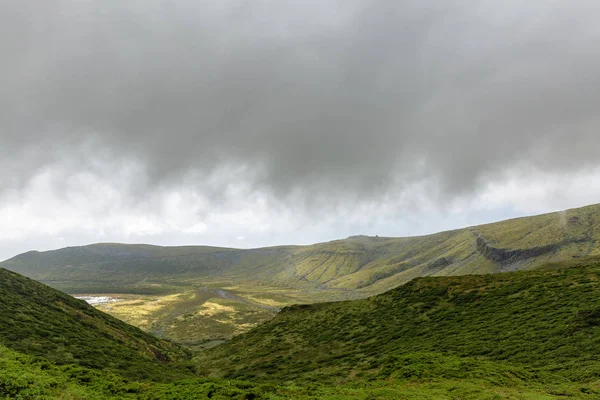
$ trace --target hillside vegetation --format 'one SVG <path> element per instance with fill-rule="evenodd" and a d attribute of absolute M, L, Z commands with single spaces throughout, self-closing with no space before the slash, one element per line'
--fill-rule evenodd
<path fill-rule="evenodd" d="M 484 379 L 465 381 L 445 379 L 415 381 L 359 382 L 352 384 L 336 386 L 325 385 L 315 382 L 309 385 L 297 385 L 289 386 L 210 378 L 194 378 L 163 383 L 151 381 L 131 381 L 113 373 L 72 365 L 58 366 L 0 346 L 0 396 L 7 398 L 47 400 L 61 399 L 78 400 L 99 400 L 120 399 L 143 400 L 177 400 L 200 399 L 227 400 L 282 400 L 286 399 L 311 400 L 323 399 L 332 400 L 340 399 L 349 400 L 379 399 L 394 400 L 401 399 L 438 400 L 442 399 L 473 400 L 521 399 L 542 400 L 560 397 L 590 399 L 595 397 L 593 392 L 585 393 L 578 387 L 570 385 L 554 385 L 550 392 L 534 385 L 526 385 L 517 379 L 513 379 L 514 387 L 502 386 Z"/>
<path fill-rule="evenodd" d="M 418 382 L 445 379 L 472 382 L 483 380 L 499 386 L 534 384 L 541 390 L 558 395 L 557 387 L 572 387 L 563 391 L 565 396 L 593 393 L 600 398 L 600 263 L 587 266 L 569 267 L 548 267 L 538 270 L 475 276 L 418 278 L 398 288 L 374 297 L 358 300 L 286 307 L 277 317 L 246 334 L 236 337 L 228 343 L 203 352 L 195 359 L 201 371 L 219 377 L 250 379 L 257 381 L 302 384 L 317 382 L 344 384 L 357 380 L 384 382 L 402 380 Z"/>
<path fill-rule="evenodd" d="M 217 278 L 231 282 L 245 282 L 249 281 L 308 288 L 350 290 L 366 293 L 379 293 L 419 276 L 457 275 L 477 273 L 488 273 L 521 269 L 530 269 L 551 262 L 557 262 L 579 257 L 600 256 L 600 204 L 586 207 L 531 217 L 520 218 L 425 236 L 402 238 L 391 238 L 360 236 L 307 246 L 289 246 L 244 250 L 202 246 L 164 247 L 144 245 L 100 244 L 42 252 L 28 252 L 2 262 L 0 266 L 72 292 L 93 289 L 90 285 L 116 287 L 122 286 L 125 291 L 145 288 L 151 291 L 152 282 L 178 281 L 193 278 Z"/>
<path fill-rule="evenodd" d="M 193 361 L 196 377 L 191 374 L 191 364 L 176 364 L 176 357 L 184 356 L 177 346 L 155 339 L 88 306 L 82 302 L 11 272 L 0 270 L 1 295 L 15 310 L 2 309 L 4 322 L 0 330 L 0 397 L 24 399 L 236 399 L 240 400 L 325 399 L 461 399 L 591 399 L 600 397 L 600 311 L 597 295 L 600 278 L 600 265 L 591 265 L 482 276 L 420 278 L 400 288 L 369 299 L 287 307 L 273 320 L 223 345 L 198 353 Z M 154 358 L 153 348 L 168 352 L 171 362 Z M 14 343 L 17 332 L 21 343 Z"/>
<path fill-rule="evenodd" d="M 199 246 L 167 247 L 104 243 L 45 252 L 28 252 L 0 263 L 0 267 L 18 272 L 68 293 L 111 295 L 125 300 L 99 308 L 151 333 L 183 343 L 194 348 L 232 337 L 249 330 L 274 316 L 278 310 L 291 304 L 356 299 L 385 292 L 418 277 L 493 273 L 518 270 L 531 270 L 550 263 L 600 259 L 600 204 L 567 211 L 517 219 L 418 237 L 392 238 L 359 236 L 307 246 L 283 246 L 246 250 Z"/>
<path fill-rule="evenodd" d="M 191 375 L 179 364 L 189 357 L 189 353 L 177 345 L 168 341 L 159 339 L 104 313 L 83 302 L 47 286 L 4 269 L 0 269 L 0 344 L 17 351 L 42 358 L 55 364 L 73 364 L 85 367 L 115 371 L 128 377 L 166 379 Z"/>

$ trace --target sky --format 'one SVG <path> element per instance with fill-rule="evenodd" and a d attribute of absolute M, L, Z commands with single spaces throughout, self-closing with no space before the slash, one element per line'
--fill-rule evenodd
<path fill-rule="evenodd" d="M 246 248 L 283 244 L 307 244 L 361 234 L 388 236 L 416 235 L 600 202 L 600 72 L 600 25 L 596 24 L 600 6 L 595 0 L 446 0 L 169 0 L 3 0 L 0 9 L 0 260 L 31 249 L 42 250 L 99 242 L 150 243 L 168 245 L 201 244 Z"/>

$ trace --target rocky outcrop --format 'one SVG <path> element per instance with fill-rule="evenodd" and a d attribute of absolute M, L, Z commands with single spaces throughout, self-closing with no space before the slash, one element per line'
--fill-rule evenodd
<path fill-rule="evenodd" d="M 554 252 L 567 245 L 575 243 L 580 243 L 589 241 L 588 238 L 583 237 L 568 239 L 553 244 L 522 249 L 504 249 L 491 246 L 487 240 L 476 232 L 473 232 L 476 237 L 476 246 L 478 251 L 488 259 L 502 265 L 507 265 L 537 257 Z"/>

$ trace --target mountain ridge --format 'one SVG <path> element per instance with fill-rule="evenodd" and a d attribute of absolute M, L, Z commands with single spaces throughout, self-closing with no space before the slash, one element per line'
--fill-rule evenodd
<path fill-rule="evenodd" d="M 363 298 L 388 291 L 419 277 L 482 274 L 535 269 L 548 264 L 600 260 L 600 203 L 586 207 L 458 229 L 429 235 L 400 238 L 360 236 L 303 246 L 277 246 L 253 249 L 235 249 L 206 246 L 187 246 L 165 247 L 148 245 L 98 244 L 60 249 L 43 253 L 25 253 L 1 263 L 0 267 L 15 271 L 71 294 L 95 294 L 124 299 L 99 308 L 146 331 L 193 347 L 229 339 L 273 317 L 276 309 L 298 303 L 310 303 Z"/>
<path fill-rule="evenodd" d="M 245 249 L 208 246 L 177 246 L 167 247 L 151 245 L 106 243 L 69 247 L 46 252 L 24 253 L 0 263 L 1 266 L 48 283 L 55 279 L 77 280 L 67 269 L 84 267 L 85 273 L 107 278 L 108 271 L 134 281 L 146 273 L 172 278 L 223 274 L 233 278 L 263 280 L 274 284 L 308 286 L 323 288 L 356 290 L 369 294 L 392 288 L 417 276 L 440 275 L 458 275 L 468 273 L 486 273 L 531 268 L 550 262 L 600 253 L 596 245 L 600 237 L 600 204 L 584 207 L 456 229 L 432 234 L 399 238 L 358 235 L 343 239 L 309 245 L 287 245 Z"/>
<path fill-rule="evenodd" d="M 275 318 L 221 345 L 193 353 L 194 357 L 175 344 L 158 339 L 96 310 L 85 303 L 40 283 L 0 268 L 0 349 L 0 395 L 10 398 L 163 399 L 202 398 L 227 399 L 414 399 L 548 399 L 560 397 L 591 399 L 600 397 L 600 304 L 597 294 L 600 289 L 600 263 L 578 258 L 530 270 L 494 274 L 416 278 L 390 291 L 363 299 L 286 306 Z M 429 266 L 434 269 L 447 265 L 447 261 Z"/>

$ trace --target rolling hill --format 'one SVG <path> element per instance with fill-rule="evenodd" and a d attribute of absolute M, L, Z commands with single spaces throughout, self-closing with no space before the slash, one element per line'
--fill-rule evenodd
<path fill-rule="evenodd" d="M 200 246 L 166 247 L 143 245 L 103 244 L 67 248 L 44 252 L 28 252 L 2 262 L 0 266 L 54 286 L 71 290 L 86 288 L 86 282 L 92 281 L 102 285 L 125 286 L 145 282 L 215 277 L 233 282 L 252 281 L 294 287 L 354 291 L 361 295 L 382 292 L 419 276 L 439 276 L 487 273 L 534 268 L 541 265 L 581 257 L 600 256 L 600 204 L 586 207 L 531 217 L 520 218 L 425 236 L 401 238 L 391 238 L 360 236 L 307 246 L 284 246 L 245 250 Z"/>
<path fill-rule="evenodd" d="M 98 307 L 103 310 L 146 331 L 193 347 L 215 344 L 214 339 L 225 340 L 247 331 L 274 316 L 279 309 L 293 304 L 355 299 L 385 292 L 418 277 L 429 276 L 456 276 L 468 274 L 485 274 L 519 270 L 532 270 L 549 263 L 600 259 L 600 204 L 566 211 L 510 220 L 418 237 L 394 238 L 359 236 L 306 246 L 282 246 L 254 249 L 236 249 L 201 246 L 168 247 L 106 243 L 41 252 L 34 251 L 22 254 L 0 263 L 0 267 L 18 272 L 68 293 L 111 295 L 124 301 Z"/>
<path fill-rule="evenodd" d="M 183 361 L 187 353 L 174 344 L 154 338 L 77 300 L 39 283 L 5 270 L 0 270 L 0 291 L 3 317 L 0 321 L 0 396 L 8 398 L 65 399 L 237 399 L 241 400 L 326 399 L 551 399 L 558 398 L 591 399 L 600 398 L 600 302 L 597 295 L 600 288 L 600 264 L 572 265 L 563 263 L 534 270 L 475 276 L 418 278 L 398 288 L 367 299 L 286 307 L 276 318 L 222 345 L 196 353 L 192 361 Z"/>
<path fill-rule="evenodd" d="M 474 276 L 418 278 L 398 288 L 367 299 L 286 307 L 276 318 L 227 343 L 201 353 L 195 358 L 202 371 L 220 377 L 303 385 L 312 382 L 341 385 L 358 380 L 370 382 L 413 382 L 453 380 L 455 385 L 461 382 L 491 382 L 498 387 L 528 385 L 555 396 L 577 397 L 586 393 L 600 398 L 600 263 L 587 266 L 568 267 L 555 265 L 537 270 Z M 458 391 L 455 398 L 462 398 Z"/>
<path fill-rule="evenodd" d="M 198 377 L 190 361 L 190 353 L 174 343 L 159 339 L 97 310 L 86 303 L 16 273 L 0 268 L 0 394 L 2 398 L 51 400 L 56 399 L 74 400 L 143 399 L 148 400 L 173 399 L 239 399 L 308 398 L 309 391 L 302 388 L 290 388 L 237 381 Z"/>

